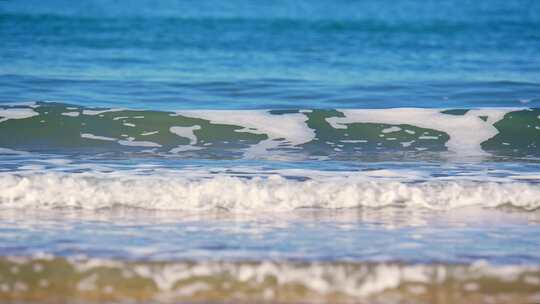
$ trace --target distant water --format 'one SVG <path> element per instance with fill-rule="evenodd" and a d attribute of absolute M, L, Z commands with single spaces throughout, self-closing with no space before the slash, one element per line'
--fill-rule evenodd
<path fill-rule="evenodd" d="M 0 5 L 0 34 L 2 38 L 0 76 L 0 102 L 56 100 L 83 105 L 122 106 L 151 109 L 204 108 L 341 108 L 452 107 L 539 106 L 540 44 L 540 4 L 535 1 L 422 1 L 398 1 L 394 3 L 375 1 L 265 1 L 259 4 L 248 1 L 160 1 L 159 5 L 152 1 L 115 1 L 86 1 L 76 4 L 66 1 L 2 1 Z"/>
<path fill-rule="evenodd" d="M 79 303 L 216 302 L 321 303 L 537 303 L 540 296 L 540 3 L 536 1 L 322 1 L 52 1 L 0 1 L 0 300 L 12 303 L 56 302 Z"/>

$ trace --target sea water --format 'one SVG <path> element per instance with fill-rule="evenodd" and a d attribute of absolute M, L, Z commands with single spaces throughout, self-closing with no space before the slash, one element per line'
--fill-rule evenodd
<path fill-rule="evenodd" d="M 0 1 L 0 300 L 15 303 L 151 303 L 155 302 L 384 303 L 537 303 L 540 297 L 540 6 L 536 1 L 322 1 L 64 1 Z"/>

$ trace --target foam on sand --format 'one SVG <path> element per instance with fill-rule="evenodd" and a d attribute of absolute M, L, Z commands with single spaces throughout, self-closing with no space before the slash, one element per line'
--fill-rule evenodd
<path fill-rule="evenodd" d="M 54 286 L 54 297 L 62 293 L 62 298 L 84 303 L 98 296 L 101 301 L 138 300 L 177 303 L 183 301 L 222 303 L 238 302 L 245 303 L 264 301 L 283 303 L 315 302 L 334 303 L 394 303 L 398 300 L 413 300 L 423 303 L 432 300 L 434 293 L 442 303 L 451 303 L 458 299 L 467 303 L 496 303 L 532 303 L 538 294 L 534 292 L 540 285 L 540 270 L 533 266 L 494 266 L 484 263 L 465 265 L 401 265 L 396 263 L 286 262 L 273 261 L 251 262 L 178 261 L 174 262 L 131 262 L 103 259 L 68 259 L 44 256 L 34 258 L 8 257 L 0 258 L 0 274 L 3 278 L 0 290 L 0 300 L 35 300 L 47 293 L 50 286 Z"/>

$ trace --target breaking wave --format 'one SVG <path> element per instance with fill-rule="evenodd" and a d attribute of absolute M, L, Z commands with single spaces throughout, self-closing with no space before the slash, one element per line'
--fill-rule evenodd
<path fill-rule="evenodd" d="M 495 208 L 503 206 L 511 206 L 527 210 L 534 210 L 540 207 L 540 184 L 523 182 L 491 182 L 450 180 L 415 182 L 408 182 L 340 176 L 302 180 L 292 179 L 277 175 L 249 178 L 216 175 L 211 177 L 195 178 L 177 176 L 142 175 L 125 175 L 111 176 L 95 173 L 51 173 L 42 174 L 37 173 L 25 174 L 0 174 L 0 206 L 7 208 L 37 208 L 41 209 L 64 208 L 97 209 L 119 207 L 165 210 L 184 210 L 188 211 L 224 209 L 235 212 L 264 211 L 288 211 L 303 208 L 334 209 L 371 207 L 375 208 L 388 207 L 425 208 L 443 210 L 472 206 Z"/>
<path fill-rule="evenodd" d="M 208 110 L 160 111 L 103 108 L 99 109 L 56 103 L 37 103 L 35 104 L 0 107 L 0 147 L 35 152 L 86 153 L 113 152 L 128 152 L 202 159 L 258 159 L 284 157 L 299 159 L 357 159 L 361 160 L 393 158 L 414 159 L 431 153 L 456 157 L 481 156 L 518 157 L 540 157 L 540 109 L 435 109 L 413 108 L 329 110 Z"/>

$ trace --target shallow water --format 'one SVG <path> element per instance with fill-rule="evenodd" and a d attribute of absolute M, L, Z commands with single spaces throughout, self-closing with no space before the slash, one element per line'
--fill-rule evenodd
<path fill-rule="evenodd" d="M 537 231 L 540 220 L 540 214 L 509 209 L 487 210 L 473 207 L 449 211 L 415 210 L 404 208 L 322 210 L 318 209 L 303 209 L 292 211 L 260 214 L 256 212 L 235 213 L 224 211 L 193 212 L 185 211 L 154 211 L 120 208 L 93 210 L 10 210 L 2 212 L 0 234 L 4 242 L 1 249 L 8 256 L 17 255 L 32 256 L 45 250 L 47 255 L 65 257 L 83 256 L 107 259 L 164 261 L 188 260 L 193 261 L 217 260 L 254 261 L 267 260 L 307 262 L 327 261 L 336 262 L 370 262 L 435 263 L 466 264 L 480 260 L 495 265 L 520 264 L 533 264 L 539 260 L 540 254 L 534 249 L 539 239 Z"/>
<path fill-rule="evenodd" d="M 63 300 L 99 301 L 158 300 L 165 303 L 188 300 L 300 302 L 332 302 L 355 303 L 362 299 L 371 303 L 415 301 L 445 303 L 464 298 L 475 304 L 490 300 L 499 303 L 536 301 L 540 282 L 537 247 L 540 214 L 507 209 L 495 210 L 468 208 L 442 212 L 399 208 L 342 210 L 335 211 L 306 209 L 292 212 L 256 213 L 233 213 L 224 211 L 198 212 L 170 212 L 116 208 L 96 211 L 69 210 L 39 211 L 4 210 L 0 214 L 3 258 L 0 262 L 0 273 L 4 279 L 1 287 L 0 298 L 39 301 Z"/>
<path fill-rule="evenodd" d="M 156 302 L 253 303 L 538 303 L 540 296 L 540 148 L 540 5 L 534 1 L 393 1 L 278 1 L 253 3 L 246 1 L 78 1 L 0 1 L 0 232 L 0 301 L 10 303 L 152 303 Z"/>

